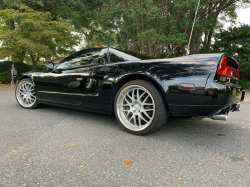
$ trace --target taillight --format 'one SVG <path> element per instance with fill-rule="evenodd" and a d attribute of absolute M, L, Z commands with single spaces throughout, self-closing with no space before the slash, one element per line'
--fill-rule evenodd
<path fill-rule="evenodd" d="M 225 55 L 224 55 L 220 63 L 219 67 L 217 71 L 217 75 L 229 77 L 233 78 L 238 79 L 239 77 L 240 68 L 239 67 L 236 69 L 228 65 L 227 64 L 227 58 L 229 58 Z"/>

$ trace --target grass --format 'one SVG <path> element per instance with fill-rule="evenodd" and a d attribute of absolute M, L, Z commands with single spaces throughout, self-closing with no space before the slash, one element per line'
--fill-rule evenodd
<path fill-rule="evenodd" d="M 244 88 L 245 86 L 246 92 L 250 92 L 250 80 L 244 80 L 240 79 L 239 81 L 239 85 L 243 86 Z"/>

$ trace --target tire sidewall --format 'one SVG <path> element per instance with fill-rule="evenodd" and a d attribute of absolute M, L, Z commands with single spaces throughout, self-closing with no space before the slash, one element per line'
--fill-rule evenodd
<path fill-rule="evenodd" d="M 26 109 L 33 109 L 38 107 L 39 105 L 38 100 L 37 102 L 37 97 L 36 100 L 32 106 L 26 107 L 24 106 L 20 103 L 19 102 L 17 96 L 17 92 L 19 88 L 19 85 L 24 82 L 28 82 L 32 83 L 34 87 L 35 87 L 35 86 L 31 79 L 28 78 L 24 78 L 26 79 L 23 79 L 20 81 L 18 83 L 15 90 L 15 97 L 18 104 L 22 107 Z"/>
<path fill-rule="evenodd" d="M 154 90 L 153 88 L 143 81 L 138 80 L 134 80 L 127 83 L 122 86 L 117 93 L 115 99 L 114 108 L 114 112 L 117 120 L 121 127 L 126 131 L 133 134 L 139 135 L 143 135 L 153 131 L 156 127 L 158 123 L 160 118 L 165 116 L 161 116 L 160 108 L 159 106 L 160 102 L 157 96 L 158 89 Z M 119 119 L 117 112 L 117 106 L 118 98 L 120 94 L 127 86 L 131 86 L 132 85 L 139 85 L 143 87 L 147 90 L 149 91 L 153 98 L 155 105 L 155 113 L 154 118 L 151 123 L 148 127 L 140 131 L 133 131 L 125 127 Z M 167 113 L 166 114 L 167 116 Z"/>

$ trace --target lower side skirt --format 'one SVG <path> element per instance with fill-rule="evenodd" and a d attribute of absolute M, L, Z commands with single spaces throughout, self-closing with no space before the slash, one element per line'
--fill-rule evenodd
<path fill-rule="evenodd" d="M 48 100 L 38 99 L 38 102 L 42 104 L 53 105 L 53 106 L 57 106 L 61 107 L 74 109 L 81 110 L 98 113 L 105 114 L 109 114 L 109 115 L 113 114 L 113 107 L 111 102 L 103 102 L 89 101 L 85 101 L 78 105 L 74 104 L 65 103 L 52 101 Z"/>

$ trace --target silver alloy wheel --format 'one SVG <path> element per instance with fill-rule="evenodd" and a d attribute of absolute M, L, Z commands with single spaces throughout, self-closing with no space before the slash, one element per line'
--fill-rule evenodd
<path fill-rule="evenodd" d="M 135 131 L 141 131 L 148 127 L 151 123 L 153 121 L 155 113 L 155 103 L 153 98 L 149 91 L 143 87 L 139 85 L 132 85 L 125 87 L 120 93 L 117 100 L 116 107 L 118 117 L 120 121 L 124 126 L 130 130 Z"/>
<path fill-rule="evenodd" d="M 20 82 L 20 83 L 16 89 L 16 96 L 19 103 L 24 107 L 32 107 L 36 101 L 36 95 L 35 91 L 34 86 L 31 82 L 27 81 L 22 81 L 24 82 Z"/>

